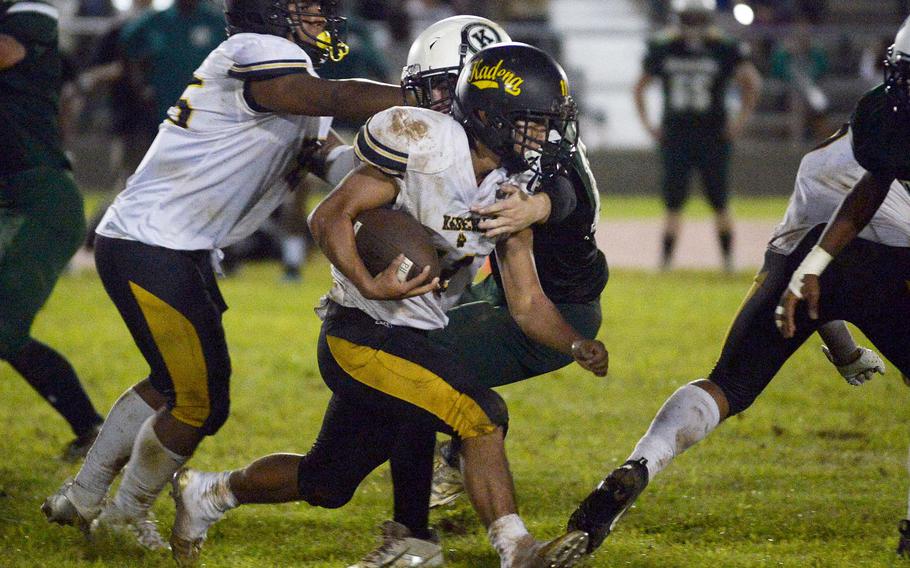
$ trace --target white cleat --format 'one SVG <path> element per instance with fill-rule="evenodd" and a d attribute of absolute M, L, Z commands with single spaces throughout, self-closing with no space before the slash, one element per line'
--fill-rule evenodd
<path fill-rule="evenodd" d="M 170 539 L 172 554 L 178 566 L 192 566 L 197 563 L 206 539 L 208 528 L 222 518 L 225 513 L 206 501 L 211 485 L 210 478 L 219 475 L 184 468 L 175 473 L 172 479 L 172 488 L 171 495 L 175 503 L 175 519 Z"/>
<path fill-rule="evenodd" d="M 382 535 L 382 542 L 380 546 L 371 552 L 360 561 L 348 568 L 377 568 L 392 567 L 397 568 L 420 567 L 440 567 L 444 565 L 442 550 L 440 544 L 431 540 L 424 540 L 413 537 L 407 527 L 394 521 L 389 520 L 384 522 L 381 527 Z"/>
<path fill-rule="evenodd" d="M 100 514 L 91 524 L 91 532 L 108 531 L 115 533 L 131 535 L 140 547 L 150 551 L 169 550 L 170 547 L 160 534 L 153 516 L 150 512 L 142 517 L 132 517 L 121 510 L 112 502 L 106 505 Z"/>
<path fill-rule="evenodd" d="M 526 542 L 520 543 L 515 553 L 511 568 L 571 568 L 580 560 L 588 545 L 588 534 L 582 531 L 571 531 L 548 542 L 540 542 L 528 537 Z"/>
<path fill-rule="evenodd" d="M 74 482 L 70 478 L 57 491 L 46 499 L 41 507 L 42 512 L 49 522 L 65 525 L 75 526 L 88 537 L 90 526 L 94 518 L 98 516 L 100 507 L 79 507 L 71 495 L 70 489 Z"/>

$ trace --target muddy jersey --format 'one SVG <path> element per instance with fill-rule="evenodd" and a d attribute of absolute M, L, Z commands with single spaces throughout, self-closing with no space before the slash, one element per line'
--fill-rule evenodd
<path fill-rule="evenodd" d="M 242 33 L 231 36 L 210 54 L 196 71 L 193 79 L 160 126 L 158 135 L 124 191 L 117 197 L 98 227 L 98 234 L 179 250 L 199 250 L 225 247 L 251 234 L 281 202 L 289 188 L 286 178 L 296 167 L 296 156 L 304 140 L 325 137 L 331 123 L 330 117 L 311 117 L 271 112 L 256 105 L 246 92 L 247 81 L 266 79 L 293 73 L 307 73 L 316 76 L 308 55 L 294 42 L 276 36 Z"/>
<path fill-rule="evenodd" d="M 392 208 L 407 212 L 435 233 L 433 241 L 441 256 L 441 281 L 446 284 L 445 291 L 396 301 L 365 300 L 353 284 L 337 268 L 331 267 L 334 283 L 327 297 L 342 305 L 362 310 L 375 319 L 397 325 L 421 329 L 440 329 L 448 323 L 446 311 L 454 305 L 485 259 L 495 249 L 495 240 L 485 237 L 477 225 L 481 219 L 470 211 L 472 205 L 488 205 L 494 202 L 499 185 L 508 178 L 504 169 L 493 170 L 478 186 L 473 168 L 468 140 L 463 128 L 449 116 L 432 110 L 412 107 L 395 107 L 374 115 L 360 130 L 354 142 L 355 151 L 361 160 L 392 176 L 398 188 L 398 194 Z"/>
<path fill-rule="evenodd" d="M 805 155 L 801 162 L 796 179 L 794 191 L 784 218 L 775 231 L 769 245 L 770 250 L 783 254 L 790 254 L 808 232 L 815 226 L 829 221 L 847 195 L 867 170 L 855 159 L 853 150 L 855 141 L 853 130 L 846 125 L 820 147 Z M 898 181 L 894 181 L 885 200 L 868 225 L 859 233 L 859 237 L 874 242 L 897 247 L 910 247 L 910 195 Z"/>

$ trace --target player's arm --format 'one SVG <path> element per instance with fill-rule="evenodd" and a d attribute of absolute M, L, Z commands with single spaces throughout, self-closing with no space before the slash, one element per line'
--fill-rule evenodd
<path fill-rule="evenodd" d="M 9 35 L 4 34 L 0 34 L 0 70 L 7 69 L 17 64 L 24 59 L 27 53 L 25 46 L 15 38 Z"/>
<path fill-rule="evenodd" d="M 532 235 L 529 230 L 524 230 L 500 242 L 496 248 L 504 290 L 511 315 L 524 333 L 535 342 L 572 356 L 581 366 L 599 376 L 605 376 L 608 368 L 608 352 L 600 341 L 586 339 L 564 320 L 560 313 L 542 290 L 537 274 L 533 256 Z"/>
<path fill-rule="evenodd" d="M 759 72 L 751 61 L 741 61 L 734 70 L 734 81 L 740 90 L 741 106 L 739 110 L 727 125 L 727 134 L 730 139 L 735 139 L 741 134 L 745 126 L 755 110 L 761 93 L 762 80 Z"/>
<path fill-rule="evenodd" d="M 633 88 L 633 95 L 636 108 L 640 121 L 648 133 L 656 140 L 660 140 L 662 133 L 659 126 L 652 124 L 648 111 L 645 94 L 648 88 L 658 77 L 645 71 L 640 75 Z"/>
<path fill-rule="evenodd" d="M 359 161 L 352 145 L 348 144 L 332 129 L 325 140 L 319 145 L 318 149 L 307 156 L 300 156 L 299 163 L 310 172 L 319 177 L 334 187 L 340 183 L 344 177 L 358 165 Z"/>
<path fill-rule="evenodd" d="M 473 207 L 472 211 L 488 218 L 480 222 L 479 227 L 484 230 L 487 237 L 494 237 L 518 232 L 535 224 L 558 223 L 564 220 L 576 208 L 577 200 L 571 181 L 566 176 L 558 175 L 543 182 L 539 191 L 531 196 L 515 185 L 505 184 L 499 190 L 508 196 L 486 207 Z"/>
<path fill-rule="evenodd" d="M 362 121 L 384 109 L 404 104 L 400 87 L 362 79 L 331 80 L 314 77 L 306 73 L 294 73 L 271 78 L 249 82 L 249 92 L 256 104 L 261 107 L 276 112 L 312 116 L 330 116 L 355 121 Z"/>
<path fill-rule="evenodd" d="M 404 282 L 399 281 L 397 275 L 403 256 L 399 256 L 389 267 L 375 277 L 371 276 L 357 252 L 353 227 L 355 218 L 362 212 L 389 204 L 395 200 L 398 190 L 392 177 L 369 164 L 361 164 L 313 210 L 308 220 L 308 224 L 315 241 L 333 265 L 353 283 L 365 298 L 376 300 L 395 300 L 423 294 L 434 290 L 438 285 L 438 277 L 427 283 L 430 267 L 425 267 L 421 274 Z"/>
<path fill-rule="evenodd" d="M 820 291 L 819 277 L 830 262 L 867 225 L 886 198 L 894 177 L 889 175 L 878 175 L 868 172 L 857 182 L 854 188 L 846 197 L 816 244 L 792 275 L 789 286 L 783 293 L 775 315 L 778 327 L 784 337 L 789 338 L 795 334 L 794 314 L 799 300 L 806 299 L 809 317 L 817 320 Z"/>

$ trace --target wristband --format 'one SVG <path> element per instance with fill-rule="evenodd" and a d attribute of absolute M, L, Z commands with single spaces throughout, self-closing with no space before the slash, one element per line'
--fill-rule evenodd
<path fill-rule="evenodd" d="M 803 299 L 802 290 L 803 280 L 806 275 L 813 275 L 820 276 L 827 266 L 833 260 L 833 256 L 816 244 L 810 251 L 799 266 L 794 272 L 788 286 L 789 291 L 794 294 L 797 298 Z"/>

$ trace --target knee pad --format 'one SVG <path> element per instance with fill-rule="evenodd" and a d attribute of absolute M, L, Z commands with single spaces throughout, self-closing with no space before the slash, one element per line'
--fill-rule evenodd
<path fill-rule="evenodd" d="M 507 429 L 509 421 L 509 415 L 506 403 L 500 395 L 491 389 L 485 389 L 472 394 L 472 398 L 480 405 L 493 425 Z"/>
<path fill-rule="evenodd" d="M 311 505 L 329 509 L 340 508 L 350 501 L 362 478 L 351 479 L 350 471 L 341 471 L 333 461 L 325 461 L 321 454 L 315 456 L 312 452 L 303 456 L 298 466 L 298 491 L 302 499 Z"/>
<path fill-rule="evenodd" d="M 301 497 L 310 505 L 328 509 L 335 509 L 340 508 L 347 504 L 353 496 L 353 490 L 348 492 L 324 486 L 322 487 L 310 487 L 305 494 L 302 490 Z"/>

